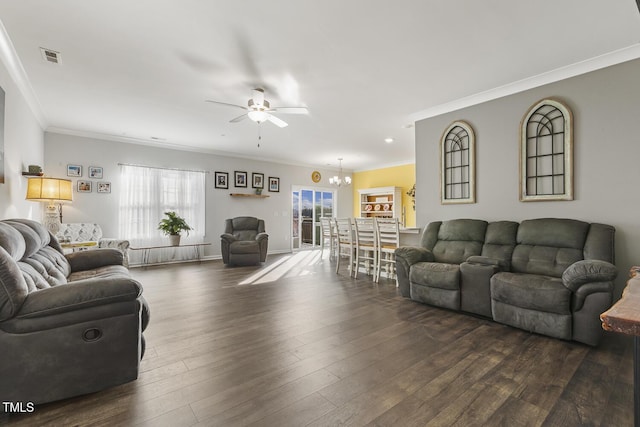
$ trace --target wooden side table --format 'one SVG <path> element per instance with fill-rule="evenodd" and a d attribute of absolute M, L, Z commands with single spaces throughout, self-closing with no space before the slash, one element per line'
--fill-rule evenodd
<path fill-rule="evenodd" d="M 640 266 L 633 266 L 630 271 L 630 277 L 624 290 L 621 299 L 617 302 L 608 310 L 601 314 L 602 327 L 606 330 L 633 336 L 634 342 L 633 352 L 634 370 L 634 427 L 640 427 L 640 316 Z"/>

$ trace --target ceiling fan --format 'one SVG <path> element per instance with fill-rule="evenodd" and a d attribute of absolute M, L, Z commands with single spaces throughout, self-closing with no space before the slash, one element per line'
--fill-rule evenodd
<path fill-rule="evenodd" d="M 205 100 L 207 102 L 234 107 L 246 110 L 244 114 L 234 118 L 230 122 L 235 123 L 243 120 L 247 117 L 259 124 L 266 121 L 269 121 L 277 126 L 282 128 L 288 126 L 286 122 L 270 113 L 297 114 L 308 114 L 308 109 L 305 107 L 271 107 L 269 102 L 264 98 L 264 89 L 257 88 L 253 90 L 253 96 L 247 101 L 247 106 L 243 106 L 222 102 L 210 100 Z"/>

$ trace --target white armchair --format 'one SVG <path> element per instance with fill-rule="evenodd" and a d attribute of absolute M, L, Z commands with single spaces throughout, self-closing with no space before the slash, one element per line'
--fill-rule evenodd
<path fill-rule="evenodd" d="M 84 242 L 93 241 L 97 242 L 99 248 L 116 248 L 123 252 L 125 266 L 129 267 L 128 252 L 130 244 L 128 240 L 117 239 L 113 238 L 104 238 L 102 230 L 99 224 L 91 223 L 62 223 L 56 237 L 60 242 Z"/>

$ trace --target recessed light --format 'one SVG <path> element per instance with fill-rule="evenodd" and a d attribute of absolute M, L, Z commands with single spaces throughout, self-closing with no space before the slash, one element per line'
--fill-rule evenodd
<path fill-rule="evenodd" d="M 387 138 L 386 139 L 385 137 L 384 142 L 389 143 L 395 142 L 394 141 L 394 139 L 389 137 Z"/>

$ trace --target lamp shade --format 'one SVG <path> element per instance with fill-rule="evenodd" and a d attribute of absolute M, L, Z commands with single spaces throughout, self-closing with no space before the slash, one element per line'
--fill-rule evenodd
<path fill-rule="evenodd" d="M 43 178 L 30 178 L 28 181 L 26 199 L 36 201 L 73 201 L 72 197 L 73 193 L 71 180 L 55 178 Z"/>

